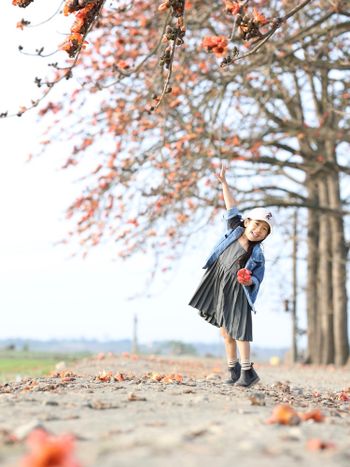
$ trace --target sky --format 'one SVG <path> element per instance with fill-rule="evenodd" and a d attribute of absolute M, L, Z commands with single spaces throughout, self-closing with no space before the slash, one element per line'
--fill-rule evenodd
<path fill-rule="evenodd" d="M 187 305 L 203 274 L 202 265 L 223 227 L 218 218 L 218 225 L 209 229 L 203 241 L 195 247 L 195 241 L 189 245 L 185 254 L 175 265 L 174 271 L 164 278 L 161 273 L 150 289 L 147 284 L 152 262 L 151 255 L 138 255 L 126 261 L 114 258 L 110 243 L 93 250 L 85 259 L 78 256 L 72 258 L 70 248 L 56 244 L 69 231 L 64 211 L 79 192 L 76 180 L 79 174 L 60 170 L 61 150 L 53 145 L 40 157 L 27 162 L 28 156 L 43 138 L 43 128 L 34 111 L 15 118 L 0 119 L 0 209 L 1 217 L 0 240 L 0 306 L 2 321 L 0 328 L 0 339 L 20 337 L 38 339 L 69 338 L 123 339 L 132 337 L 134 315 L 138 316 L 138 337 L 141 344 L 159 340 L 181 340 L 187 342 L 220 342 L 219 330 L 201 319 L 195 310 Z M 0 45 L 0 55 L 3 61 L 0 91 L 0 111 L 18 109 L 22 104 L 27 105 L 35 90 L 33 80 L 46 66 L 36 57 L 25 57 L 18 52 L 18 45 L 23 44 L 34 49 L 48 43 L 48 50 L 61 42 L 63 29 L 31 29 L 24 31 L 16 30 L 16 23 L 32 11 L 38 22 L 50 13 L 48 2 L 38 0 L 25 10 L 13 7 L 10 0 L 3 2 L 0 23 L 3 39 Z M 267 279 L 263 282 L 256 306 L 258 312 L 253 319 L 254 345 L 261 347 L 289 347 L 291 339 L 290 316 L 282 310 L 282 298 L 269 274 L 272 269 L 271 259 L 275 246 L 274 238 L 270 237 L 265 241 L 266 271 Z M 62 88 L 55 91 L 58 96 L 63 92 Z"/>

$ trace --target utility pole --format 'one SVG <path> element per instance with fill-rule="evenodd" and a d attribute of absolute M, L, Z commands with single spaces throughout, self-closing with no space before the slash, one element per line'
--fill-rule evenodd
<path fill-rule="evenodd" d="M 298 335 L 297 312 L 297 264 L 298 242 L 298 215 L 296 209 L 293 216 L 293 242 L 292 265 L 292 302 L 291 306 L 292 328 L 292 359 L 293 363 L 297 362 L 298 360 L 297 335 Z"/>
<path fill-rule="evenodd" d="M 138 346 L 137 329 L 137 323 L 138 321 L 136 313 L 134 316 L 133 323 L 133 333 L 132 346 L 132 350 L 131 350 L 133 354 L 138 354 L 139 350 Z"/>

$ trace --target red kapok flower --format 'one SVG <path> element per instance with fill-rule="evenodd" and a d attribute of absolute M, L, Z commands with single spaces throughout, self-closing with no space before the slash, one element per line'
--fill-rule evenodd
<path fill-rule="evenodd" d="M 23 30 L 24 28 L 25 27 L 29 25 L 30 23 L 30 21 L 28 21 L 22 18 L 21 21 L 17 22 L 16 27 L 19 29 Z"/>
<path fill-rule="evenodd" d="M 73 33 L 68 36 L 66 40 L 60 47 L 60 49 L 66 51 L 71 58 L 76 54 L 80 47 L 84 48 L 87 43 L 86 41 L 83 41 L 83 35 L 79 33 Z"/>
<path fill-rule="evenodd" d="M 343 401 L 349 401 L 350 399 L 350 395 L 349 393 L 345 391 L 341 391 L 341 392 L 342 393 L 338 394 L 337 399 Z"/>
<path fill-rule="evenodd" d="M 225 9 L 227 13 L 229 13 L 233 15 L 235 15 L 239 12 L 241 7 L 238 2 L 229 0 L 224 0 L 225 5 Z"/>
<path fill-rule="evenodd" d="M 255 22 L 261 24 L 259 25 L 264 25 L 268 23 L 269 22 L 263 14 L 258 11 L 254 8 L 253 9 L 253 17 Z"/>
<path fill-rule="evenodd" d="M 307 442 L 307 449 L 311 451 L 325 450 L 328 449 L 333 449 L 337 446 L 332 442 L 324 441 L 320 439 L 316 438 L 312 438 L 314 439 L 309 439 Z"/>
<path fill-rule="evenodd" d="M 251 271 L 245 268 L 243 268 L 239 270 L 238 269 L 237 276 L 239 283 L 240 281 L 245 282 L 250 280 L 251 278 Z"/>
<path fill-rule="evenodd" d="M 74 0 L 66 0 L 63 11 L 64 15 L 67 16 L 72 13 L 79 10 L 80 9 L 84 7 L 82 6 L 81 6 L 79 2 L 77 2 Z"/>
<path fill-rule="evenodd" d="M 209 52 L 213 52 L 215 55 L 220 56 L 226 55 L 227 51 L 228 42 L 226 37 L 224 36 L 205 36 L 202 42 L 202 47 L 204 47 Z"/>
<path fill-rule="evenodd" d="M 81 467 L 81 464 L 75 459 L 73 454 L 74 446 L 74 438 L 70 435 L 65 435 L 55 436 L 48 433 L 42 429 L 37 429 L 32 431 L 27 438 L 27 443 L 31 451 L 21 462 L 20 467 Z"/>
<path fill-rule="evenodd" d="M 316 408 L 304 413 L 298 413 L 299 417 L 304 421 L 312 420 L 319 423 L 324 421 L 325 417 L 320 410 L 321 409 Z"/>
<path fill-rule="evenodd" d="M 24 8 L 28 6 L 34 0 L 12 0 L 12 4 L 19 7 Z"/>
<path fill-rule="evenodd" d="M 298 414 L 293 407 L 287 404 L 281 404 L 274 407 L 272 415 L 266 422 L 270 424 L 275 424 L 273 423 L 284 425 L 294 425 L 299 424 L 301 420 Z"/>

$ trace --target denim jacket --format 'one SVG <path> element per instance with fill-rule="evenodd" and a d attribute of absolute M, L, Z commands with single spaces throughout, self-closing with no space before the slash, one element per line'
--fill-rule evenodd
<path fill-rule="evenodd" d="M 252 253 L 245 266 L 252 274 L 252 280 L 253 282 L 251 286 L 243 286 L 248 302 L 255 314 L 256 310 L 254 307 L 254 303 L 256 299 L 260 285 L 264 277 L 265 263 L 264 255 L 260 244 L 256 244 L 253 249 Z M 206 269 L 212 266 L 226 248 L 239 238 L 244 233 L 244 228 L 240 226 L 234 229 L 228 229 L 225 234 L 220 239 L 213 249 L 202 269 Z M 223 217 L 227 221 L 236 216 L 240 216 L 240 211 L 236 208 L 230 208 Z"/>

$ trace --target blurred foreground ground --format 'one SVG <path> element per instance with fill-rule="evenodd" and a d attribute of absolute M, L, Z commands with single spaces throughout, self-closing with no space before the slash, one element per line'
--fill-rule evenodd
<path fill-rule="evenodd" d="M 72 433 L 76 439 L 74 454 L 82 466 L 106 467 L 119 466 L 167 467 L 181 464 L 181 467 L 230 466 L 237 464 L 241 466 L 303 466 L 318 465 L 344 467 L 350 465 L 350 368 L 254 365 L 262 381 L 251 389 L 242 389 L 225 385 L 226 369 L 223 359 L 143 356 L 102 354 L 94 358 L 82 360 L 66 369 L 63 364 L 49 377 L 26 378 L 20 381 L 0 384 L 0 466 L 17 467 L 27 451 L 26 436 L 36 427 L 40 426 L 54 435 Z M 300 413 L 306 413 L 313 409 L 320 409 L 325 418 L 323 422 L 308 420 L 295 425 L 267 424 L 275 406 L 287 402 Z M 308 442 L 314 439 L 318 440 L 310 446 Z"/>

